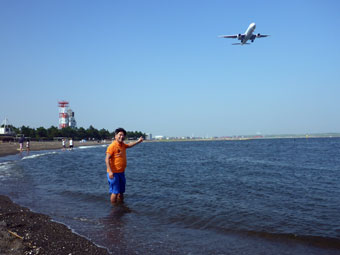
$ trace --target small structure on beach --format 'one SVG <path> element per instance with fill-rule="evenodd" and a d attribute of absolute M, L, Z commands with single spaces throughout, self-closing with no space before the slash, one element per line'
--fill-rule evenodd
<path fill-rule="evenodd" d="M 0 142 L 7 142 L 14 141 L 14 138 L 15 134 L 8 122 L 7 118 L 5 118 L 5 120 L 1 123 L 0 128 Z"/>
<path fill-rule="evenodd" d="M 14 135 L 14 133 L 10 127 L 8 123 L 8 119 L 6 117 L 5 120 L 1 123 L 0 130 L 0 135 L 10 136 Z"/>

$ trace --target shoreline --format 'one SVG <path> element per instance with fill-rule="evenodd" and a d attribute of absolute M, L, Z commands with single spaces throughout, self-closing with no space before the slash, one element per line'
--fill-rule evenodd
<path fill-rule="evenodd" d="M 14 203 L 8 196 L 0 195 L 0 253 L 17 255 L 22 254 L 47 254 L 51 255 L 70 254 L 74 255 L 79 254 L 109 255 L 108 249 L 99 247 L 89 240 L 75 233 L 65 225 L 52 221 L 51 217 L 47 215 L 32 212 L 27 208 Z"/>
<path fill-rule="evenodd" d="M 309 139 L 336 138 L 340 138 L 340 137 L 336 136 L 312 136 L 304 137 L 300 136 L 292 137 L 289 136 L 285 137 L 272 137 L 252 138 L 248 137 L 238 138 L 219 138 L 185 139 L 164 139 L 144 140 L 144 142 L 189 142 L 197 142 L 220 141 L 242 141 L 257 140 L 280 139 Z M 61 142 L 53 141 L 45 141 L 39 142 L 35 141 L 31 141 L 30 146 L 30 151 L 53 150 L 62 149 L 62 145 Z M 12 155 L 20 154 L 19 149 L 18 151 L 19 146 L 19 142 L 0 142 L 0 157 Z M 104 145 L 104 144 L 108 145 L 113 141 L 109 140 L 105 142 L 89 141 L 86 142 L 74 141 L 74 148 L 82 146 L 89 146 Z M 22 153 L 27 153 L 25 148 Z M 126 143 L 133 141 L 127 140 Z M 68 149 L 68 146 L 65 148 Z"/>
<path fill-rule="evenodd" d="M 50 216 L 43 214 L 33 212 L 29 209 L 13 202 L 7 195 L 0 194 L 0 254 L 11 254 L 15 255 L 28 254 L 47 254 L 56 255 L 65 254 L 80 255 L 84 254 L 105 255 L 110 254 L 106 248 L 99 247 L 88 239 L 74 232 L 62 223 L 53 221 Z M 62 149 L 61 143 L 53 141 L 41 142 L 31 141 L 30 151 L 55 150 Z M 19 149 L 19 143 L 0 143 L 0 157 L 20 154 Z M 109 144 L 111 141 L 104 143 L 100 143 L 93 141 L 82 143 L 75 141 L 73 147 L 88 146 L 99 146 L 105 144 Z M 22 154 L 26 154 L 27 150 L 23 150 Z"/>
<path fill-rule="evenodd" d="M 47 141 L 41 142 L 31 141 L 30 144 L 30 151 L 52 150 L 62 149 L 62 145 L 61 142 L 53 141 Z M 7 143 L 0 143 L 0 157 L 2 157 L 12 155 L 20 154 L 20 151 L 18 150 L 19 146 L 19 142 L 13 142 L 9 143 L 5 142 Z M 93 146 L 106 144 L 110 144 L 111 142 L 112 141 L 108 141 L 104 143 L 99 143 L 96 141 L 88 141 L 86 142 L 74 141 L 74 149 L 75 147 L 86 146 Z M 21 153 L 27 153 L 24 143 L 24 149 Z M 65 148 L 68 149 L 68 146 Z"/>

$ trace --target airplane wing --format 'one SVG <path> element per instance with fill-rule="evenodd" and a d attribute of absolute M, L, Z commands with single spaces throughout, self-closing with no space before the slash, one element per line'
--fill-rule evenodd
<path fill-rule="evenodd" d="M 257 33 L 259 34 L 252 34 L 250 38 L 249 38 L 252 42 L 257 38 L 267 37 L 270 35 L 264 35 Z"/>
<path fill-rule="evenodd" d="M 256 38 L 267 37 L 271 35 L 266 35 L 258 34 L 257 33 Z"/>
<path fill-rule="evenodd" d="M 219 38 L 236 38 L 239 36 L 237 35 L 220 35 Z"/>

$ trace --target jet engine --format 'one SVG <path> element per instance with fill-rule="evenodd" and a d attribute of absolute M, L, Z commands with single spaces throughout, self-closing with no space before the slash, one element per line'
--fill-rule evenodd
<path fill-rule="evenodd" d="M 237 37 L 238 40 L 241 40 L 242 36 L 241 38 L 241 34 L 238 34 Z"/>
<path fill-rule="evenodd" d="M 259 33 L 258 32 L 257 37 L 260 37 L 262 35 Z"/>

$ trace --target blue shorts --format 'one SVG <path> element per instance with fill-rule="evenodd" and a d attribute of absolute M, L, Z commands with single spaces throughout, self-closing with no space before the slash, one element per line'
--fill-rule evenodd
<path fill-rule="evenodd" d="M 121 193 L 121 194 L 125 192 L 125 188 L 126 182 L 124 171 L 123 173 L 114 173 L 114 178 L 112 179 L 109 178 L 109 173 L 107 173 L 107 177 L 109 186 L 109 192 L 114 194 L 118 194 Z"/>

